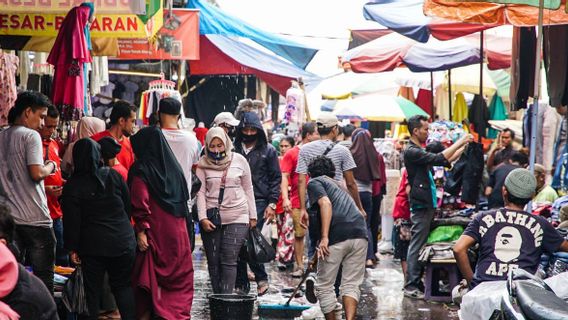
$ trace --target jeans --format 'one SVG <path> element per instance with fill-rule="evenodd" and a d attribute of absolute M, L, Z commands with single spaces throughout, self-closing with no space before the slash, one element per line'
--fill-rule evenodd
<path fill-rule="evenodd" d="M 250 283 L 248 279 L 247 270 L 247 262 L 239 258 L 237 265 L 237 275 L 235 287 L 245 292 L 250 292 Z M 265 269 L 264 264 L 248 263 L 251 269 L 255 276 L 255 280 L 257 284 L 268 281 L 268 276 Z M 264 223 L 264 213 L 268 205 L 268 200 L 262 199 L 255 200 L 257 212 L 257 229 L 261 231 Z"/>
<path fill-rule="evenodd" d="M 105 273 L 108 273 L 109 283 L 122 319 L 136 319 L 136 314 L 134 294 L 132 288 L 131 277 L 135 259 L 135 251 L 131 251 L 117 257 L 85 256 L 81 256 L 85 287 L 89 316 L 81 316 L 80 319 L 98 319 L 99 311 L 99 306 Z"/>
<path fill-rule="evenodd" d="M 372 239 L 373 253 L 375 256 L 378 251 L 378 245 L 377 241 L 381 222 L 381 218 L 380 209 L 383 196 L 382 194 L 372 197 L 372 212 L 370 224 L 371 232 Z"/>
<path fill-rule="evenodd" d="M 316 292 L 322 312 L 326 314 L 334 311 L 336 305 L 337 299 L 333 289 L 333 286 L 336 281 L 340 267 L 343 269 L 341 277 L 340 296 L 348 296 L 358 301 L 360 296 L 360 286 L 363 282 L 365 273 L 365 261 L 368 244 L 367 239 L 350 239 L 332 245 L 328 247 L 330 254 L 326 258 L 319 261 L 317 269 Z"/>
<path fill-rule="evenodd" d="M 373 210 L 372 201 L 372 196 L 371 192 L 359 192 L 360 199 L 363 207 L 367 215 L 366 219 L 367 225 L 368 239 L 368 248 L 366 258 L 368 260 L 372 260 L 376 259 L 373 250 L 373 242 L 376 242 L 376 238 L 373 239 L 372 235 L 371 226 L 371 219 L 373 215 L 372 208 Z"/>
<path fill-rule="evenodd" d="M 423 288 L 421 280 L 423 271 L 421 266 L 418 261 L 419 254 L 422 247 L 426 244 L 434 214 L 434 209 L 422 209 L 418 210 L 414 210 L 411 214 L 411 220 L 412 224 L 411 231 L 411 238 L 407 258 L 407 282 L 404 288 L 411 289 L 419 289 Z"/>
<path fill-rule="evenodd" d="M 55 251 L 56 239 L 52 228 L 38 227 L 17 225 L 15 232 L 15 242 L 21 254 L 19 261 L 24 261 L 24 265 L 28 265 L 32 267 L 34 275 L 38 277 L 46 286 L 49 292 L 53 293 L 54 286 L 53 281 L 54 273 Z"/>
<path fill-rule="evenodd" d="M 68 253 L 66 249 L 65 251 L 63 240 L 63 224 L 61 218 L 53 219 L 53 228 L 56 239 L 56 259 L 55 264 L 61 266 L 68 266 L 69 264 Z"/>
<path fill-rule="evenodd" d="M 229 224 L 210 232 L 203 232 L 202 237 L 207 259 L 209 273 L 214 293 L 232 293 L 235 286 L 237 271 L 237 262 L 240 250 L 248 236 L 249 225 L 245 224 Z"/>

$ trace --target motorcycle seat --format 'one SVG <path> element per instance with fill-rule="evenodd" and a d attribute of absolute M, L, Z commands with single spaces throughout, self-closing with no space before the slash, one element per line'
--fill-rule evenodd
<path fill-rule="evenodd" d="M 544 288 L 533 280 L 515 280 L 515 290 L 517 298 L 517 301 L 527 319 L 536 320 L 553 320 L 568 319 L 568 303 L 560 298 L 553 292 Z"/>

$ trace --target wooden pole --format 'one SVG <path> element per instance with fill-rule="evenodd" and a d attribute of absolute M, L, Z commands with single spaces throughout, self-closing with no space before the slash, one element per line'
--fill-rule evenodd
<path fill-rule="evenodd" d="M 430 75 L 430 79 L 431 97 L 431 106 L 432 106 L 431 110 L 432 114 L 431 113 L 432 120 L 434 120 L 436 111 L 435 113 L 434 100 L 434 86 L 433 73 L 431 70 Z"/>

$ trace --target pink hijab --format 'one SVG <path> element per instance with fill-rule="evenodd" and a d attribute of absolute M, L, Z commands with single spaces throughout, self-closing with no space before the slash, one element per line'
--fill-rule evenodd
<path fill-rule="evenodd" d="M 10 294 L 14 289 L 18 280 L 18 265 L 14 256 L 4 243 L 0 243 L 0 298 L 3 298 Z M 20 316 L 6 304 L 0 301 L 0 320 L 18 320 Z"/>
<path fill-rule="evenodd" d="M 62 160 L 61 169 L 67 173 L 71 173 L 73 168 L 72 150 L 74 145 L 77 140 L 90 137 L 97 133 L 104 131 L 106 128 L 105 122 L 99 118 L 93 117 L 83 117 L 77 124 L 77 128 L 75 136 L 72 143 L 69 144 Z"/>

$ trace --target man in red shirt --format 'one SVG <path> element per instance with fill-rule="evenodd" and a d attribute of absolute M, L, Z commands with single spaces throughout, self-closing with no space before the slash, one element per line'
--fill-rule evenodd
<path fill-rule="evenodd" d="M 133 133 L 134 126 L 136 118 L 135 107 L 126 101 L 119 101 L 114 104 L 110 117 L 110 129 L 93 135 L 91 138 L 98 142 L 101 138 L 109 136 L 112 137 L 121 144 L 121 150 L 117 156 L 118 160 L 128 171 L 134 161 L 134 156 L 129 138 Z"/>
<path fill-rule="evenodd" d="M 298 191 L 298 175 L 296 171 L 300 149 L 300 145 L 297 145 L 287 152 L 284 156 L 281 162 L 282 180 L 281 187 L 282 203 L 285 211 L 292 214 L 294 226 L 295 239 L 294 244 L 295 265 L 292 277 L 301 277 L 303 273 L 304 241 L 305 229 L 300 225 L 301 220 L 300 201 Z M 302 127 L 301 136 L 302 134 L 302 145 L 320 139 L 317 129 L 316 124 L 312 122 L 307 122 Z"/>
<path fill-rule="evenodd" d="M 66 266 L 68 262 L 67 254 L 63 247 L 63 238 L 62 211 L 59 202 L 64 182 L 60 169 L 61 160 L 59 156 L 60 151 L 60 147 L 58 142 L 52 138 L 57 128 L 59 120 L 59 114 L 56 108 L 50 105 L 47 112 L 47 116 L 44 121 L 44 126 L 37 130 L 42 138 L 43 148 L 43 157 L 45 161 L 49 160 L 53 161 L 56 165 L 57 170 L 52 174 L 46 177 L 44 181 L 44 186 L 47 198 L 47 202 L 51 218 L 53 221 L 53 227 L 56 238 L 56 264 Z"/>

